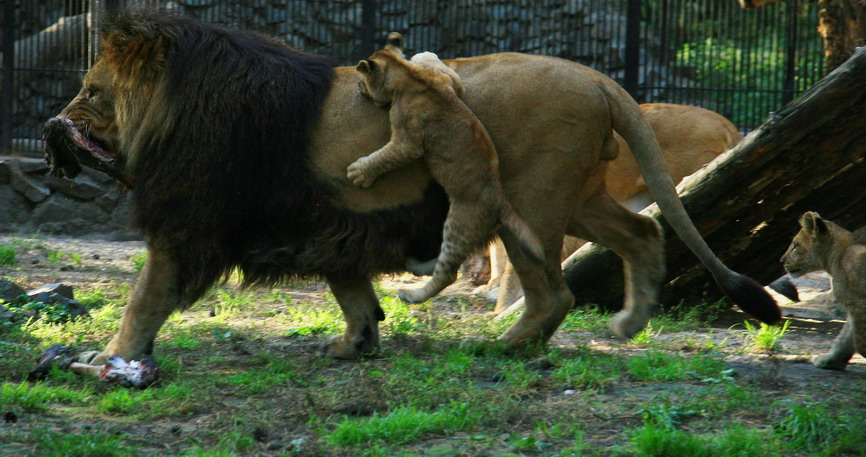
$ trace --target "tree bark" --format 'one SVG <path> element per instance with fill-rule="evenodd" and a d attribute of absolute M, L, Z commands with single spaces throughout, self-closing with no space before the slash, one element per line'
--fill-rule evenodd
<path fill-rule="evenodd" d="M 797 218 L 810 209 L 850 229 L 866 225 L 866 115 L 866 48 L 861 48 L 853 57 L 779 112 L 771 115 L 764 124 L 705 168 L 683 181 L 677 189 L 696 226 L 719 257 L 731 268 L 766 283 L 784 274 L 779 259 L 798 229 Z M 579 303 L 597 303 L 613 309 L 621 308 L 623 284 L 621 263 L 613 252 L 589 243 L 564 262 L 565 278 Z M 661 298 L 663 304 L 674 305 L 682 300 L 691 303 L 722 298 L 710 276 L 664 222 L 655 204 L 642 212 L 658 219 L 665 229 L 668 276 Z"/>
<path fill-rule="evenodd" d="M 819 12 L 819 22 L 818 31 L 823 41 L 825 56 L 829 70 L 836 68 L 852 56 L 856 48 L 866 45 L 866 3 L 861 0 L 822 0 L 823 7 Z"/>
<path fill-rule="evenodd" d="M 819 11 L 819 25 L 817 30 L 823 41 L 824 52 L 828 71 L 835 69 L 853 55 L 856 48 L 866 45 L 866 3 L 862 0 L 820 0 L 822 7 Z M 742 9 L 758 8 L 767 4 L 789 0 L 737 0 Z"/>

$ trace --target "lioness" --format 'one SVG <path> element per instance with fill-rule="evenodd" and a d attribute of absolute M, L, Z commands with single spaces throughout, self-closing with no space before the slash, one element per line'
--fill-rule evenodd
<path fill-rule="evenodd" d="M 652 128 L 661 149 L 667 171 L 675 183 L 696 171 L 740 140 L 741 136 L 734 124 L 720 114 L 700 107 L 661 103 L 640 104 L 643 115 Z M 625 140 L 618 134 L 614 134 L 620 154 L 609 163 L 605 177 L 605 189 L 615 200 L 636 213 L 653 202 L 652 198 L 635 159 Z M 496 305 L 493 314 L 499 314 L 523 295 L 520 283 L 507 257 L 504 246 L 498 239 L 489 248 L 491 267 L 491 276 L 485 288 L 497 291 Z M 582 245 L 585 241 L 567 236 L 563 241 L 562 260 L 567 257 Z"/>
<path fill-rule="evenodd" d="M 48 125 L 61 127 L 68 119 L 112 160 L 109 164 L 132 185 L 133 223 L 147 238 L 148 257 L 115 335 L 93 362 L 98 364 L 115 354 L 132 361 L 152 352 L 157 333 L 170 313 L 193 304 L 218 280 L 239 268 L 246 284 L 274 285 L 294 276 L 324 276 L 347 321 L 344 333 L 326 343 L 329 356 L 353 359 L 380 347 L 379 322 L 385 318 L 371 280 L 379 274 L 405 271 L 406 257 L 436 258 L 448 209 L 447 197 L 421 160 L 382 176 L 370 189 L 353 185 L 346 177 L 346 167 L 363 155 L 381 148 L 390 138 L 389 116 L 357 91 L 361 75 L 354 67 L 334 67 L 327 59 L 295 51 L 280 41 L 165 13 L 126 10 L 104 21 L 102 55 L 85 76 L 82 90 Z M 498 339 L 512 346 L 548 340 L 569 312 L 575 300 L 563 278 L 558 256 L 565 233 L 602 244 L 623 255 L 627 278 L 625 308 L 610 321 L 614 334 L 627 337 L 639 332 L 650 318 L 664 274 L 663 238 L 656 220 L 628 211 L 613 200 L 604 188 L 605 147 L 615 130 L 626 139 L 667 221 L 706 267 L 733 302 L 770 324 L 781 318 L 777 305 L 758 283 L 727 268 L 706 245 L 686 213 L 665 170 L 657 142 L 636 103 L 619 85 L 595 70 L 560 58 L 505 53 L 446 61 L 467 87 L 464 101 L 486 127 L 499 153 L 501 180 L 507 199 L 544 245 L 545 265 L 531 261 L 508 231 L 500 233 L 525 290 L 526 310 Z M 46 134 L 48 157 L 67 147 L 90 153 L 87 145 L 69 143 L 69 135 Z M 74 177 L 74 164 L 58 162 L 54 172 Z"/>
<path fill-rule="evenodd" d="M 795 235 L 791 244 L 780 260 L 787 272 L 795 278 L 814 271 L 825 271 L 831 275 L 833 295 L 845 308 L 847 313 L 847 320 L 839 335 L 835 340 L 829 353 L 818 357 L 813 362 L 815 366 L 827 369 L 844 370 L 852 356 L 857 352 L 866 357 L 866 244 L 855 235 L 834 223 L 821 218 L 819 214 L 814 212 L 806 212 L 800 219 L 801 230 Z"/>
<path fill-rule="evenodd" d="M 419 289 L 398 291 L 400 298 L 411 303 L 419 303 L 427 300 L 455 281 L 459 267 L 471 252 L 493 236 L 500 223 L 517 237 L 526 253 L 541 264 L 544 256 L 543 247 L 526 224 L 514 211 L 506 199 L 500 184 L 496 151 L 486 129 L 459 97 L 464 92 L 459 77 L 432 53 L 417 54 L 409 62 L 393 50 L 385 49 L 376 52 L 356 67 L 362 78 L 359 90 L 380 106 L 390 106 L 391 139 L 385 146 L 349 165 L 346 175 L 355 185 L 369 188 L 379 176 L 423 157 L 434 180 L 444 187 L 451 203 L 444 229 L 440 253 L 435 261 L 421 262 L 409 257 L 406 269 L 418 275 L 433 275 L 432 279 Z"/>

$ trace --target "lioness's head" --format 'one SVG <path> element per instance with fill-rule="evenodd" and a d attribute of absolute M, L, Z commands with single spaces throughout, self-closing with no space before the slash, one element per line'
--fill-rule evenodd
<path fill-rule="evenodd" d="M 822 219 L 818 213 L 812 212 L 807 212 L 801 216 L 799 221 L 801 229 L 794 237 L 789 247 L 781 259 L 784 269 L 793 277 L 799 277 L 807 273 L 824 269 L 820 253 L 829 248 L 832 241 L 830 234 L 829 222 Z"/>

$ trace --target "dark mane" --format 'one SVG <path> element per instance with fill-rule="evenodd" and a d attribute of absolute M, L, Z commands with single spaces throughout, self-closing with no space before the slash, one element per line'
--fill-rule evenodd
<path fill-rule="evenodd" d="M 370 275 L 401 270 L 407 253 L 432 259 L 437 253 L 448 200 L 435 185 L 422 205 L 364 215 L 334 208 L 329 202 L 330 188 L 309 170 L 305 148 L 335 74 L 330 59 L 299 52 L 272 38 L 159 12 L 127 11 L 108 19 L 105 33 L 135 34 L 145 29 L 165 42 L 165 120 L 171 127 L 136 158 L 132 172 L 138 181 L 133 192 L 134 224 L 144 231 L 150 243 L 170 251 L 180 266 L 185 298 L 190 302 L 201 296 L 214 281 L 240 266 L 245 283 L 272 284 L 293 276 L 338 273 Z"/>

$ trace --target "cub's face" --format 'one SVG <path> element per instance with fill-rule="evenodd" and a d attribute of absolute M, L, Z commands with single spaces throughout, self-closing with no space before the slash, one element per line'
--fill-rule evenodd
<path fill-rule="evenodd" d="M 826 224 L 817 213 L 809 212 L 800 217 L 801 229 L 793 239 L 789 247 L 781 259 L 784 268 L 792 277 L 796 278 L 810 272 L 821 270 L 822 268 L 817 249 L 824 237 L 828 237 Z"/>
<path fill-rule="evenodd" d="M 118 133 L 115 109 L 115 91 L 113 85 L 113 76 L 108 67 L 103 60 L 99 60 L 91 69 L 84 78 L 82 88 L 78 94 L 62 111 L 59 116 L 73 121 L 77 129 L 91 141 L 111 152 L 116 152 L 118 148 Z"/>

